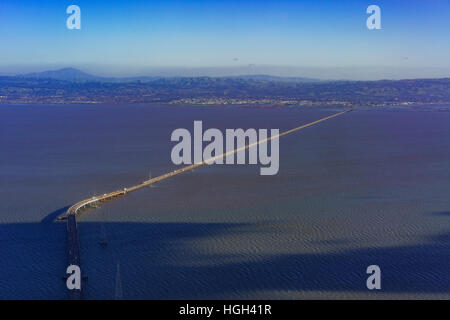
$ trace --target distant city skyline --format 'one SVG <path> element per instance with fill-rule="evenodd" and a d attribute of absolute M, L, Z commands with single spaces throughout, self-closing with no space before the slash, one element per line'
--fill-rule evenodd
<path fill-rule="evenodd" d="M 264 74 L 331 79 L 367 80 L 413 78 L 450 77 L 450 41 L 448 34 L 450 27 L 450 1 L 440 0 L 431 2 L 421 1 L 380 0 L 366 1 L 349 0 L 340 2 L 328 0 L 309 1 L 248 1 L 138 1 L 67 1 L 45 0 L 38 3 L 5 0 L 0 3 L 0 34 L 3 44 L 0 53 L 0 75 L 6 75 L 73 67 L 98 75 L 111 76 L 155 75 L 166 76 L 220 76 L 244 74 Z M 66 8 L 74 3 L 81 8 L 81 30 L 67 30 L 66 25 Z M 382 30 L 367 30 L 367 6 L 375 4 L 381 8 Z"/>

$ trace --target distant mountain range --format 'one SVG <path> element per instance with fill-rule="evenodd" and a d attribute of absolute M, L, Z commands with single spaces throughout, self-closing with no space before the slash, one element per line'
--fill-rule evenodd
<path fill-rule="evenodd" d="M 258 80 L 264 81 L 285 82 L 317 82 L 322 80 L 320 80 L 311 78 L 301 77 L 283 77 L 268 75 L 261 74 L 259 75 L 250 75 L 230 76 L 226 76 L 222 78 L 237 79 Z"/>
<path fill-rule="evenodd" d="M 181 78 L 179 77 L 171 77 L 149 76 L 121 77 L 104 77 L 92 75 L 75 68 L 63 68 L 63 69 L 18 75 L 17 77 L 25 78 L 46 79 L 52 79 L 79 82 L 93 81 L 102 82 L 121 82 L 144 81 L 151 81 L 163 78 Z M 252 80 L 269 81 L 292 82 L 315 82 L 320 80 L 300 77 L 280 77 L 260 74 L 262 75 L 251 75 L 229 76 L 225 76 L 220 78 L 239 79 Z"/>
<path fill-rule="evenodd" d="M 101 77 L 97 77 L 89 74 L 77 69 L 73 68 L 63 68 L 63 69 L 48 71 L 34 73 L 30 73 L 17 76 L 19 77 L 28 78 L 51 79 L 63 80 L 76 81 L 94 81 L 98 79 L 102 79 Z"/>
<path fill-rule="evenodd" d="M 121 78 L 117 77 L 104 77 L 92 75 L 75 68 L 64 68 L 62 69 L 32 73 L 31 73 L 16 76 L 18 77 L 23 78 L 48 79 L 63 80 L 69 81 L 80 82 L 94 81 L 92 82 L 119 82 L 142 81 L 150 81 L 161 78 L 156 76 L 125 77 Z"/>

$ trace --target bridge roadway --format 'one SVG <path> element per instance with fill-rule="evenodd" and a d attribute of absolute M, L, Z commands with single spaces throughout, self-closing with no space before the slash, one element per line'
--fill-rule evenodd
<path fill-rule="evenodd" d="M 320 119 L 312 122 L 289 130 L 245 146 L 236 149 L 203 161 L 203 162 L 186 166 L 184 167 L 145 181 L 137 185 L 108 193 L 101 196 L 95 196 L 91 198 L 83 200 L 73 205 L 68 209 L 64 218 L 67 219 L 67 233 L 68 245 L 67 249 L 68 261 L 68 265 L 78 265 L 81 270 L 80 252 L 76 216 L 86 209 L 97 205 L 103 202 L 108 201 L 135 191 L 152 185 L 175 176 L 202 166 L 208 164 L 213 163 L 216 159 L 223 158 L 236 153 L 280 137 L 300 130 L 341 115 L 354 110 L 350 109 Z M 69 290 L 70 299 L 81 299 L 82 295 L 82 290 Z"/>
<path fill-rule="evenodd" d="M 190 165 L 184 167 L 145 181 L 137 185 L 108 193 L 101 196 L 96 196 L 81 201 L 71 206 L 67 211 L 67 215 L 77 215 L 84 210 L 97 205 L 101 203 L 127 194 L 175 176 L 213 162 L 219 158 L 223 158 L 236 153 L 280 137 L 300 130 L 352 111 L 354 109 L 349 109 L 320 119 L 312 122 L 289 130 L 256 142 L 234 150 L 225 153 L 203 161 L 203 162 Z"/>

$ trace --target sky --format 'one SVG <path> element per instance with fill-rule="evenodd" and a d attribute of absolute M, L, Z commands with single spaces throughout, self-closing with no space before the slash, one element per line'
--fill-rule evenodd
<path fill-rule="evenodd" d="M 450 76 L 450 0 L 419 1 L 415 0 L 340 0 L 279 0 L 275 1 L 257 0 L 188 1 L 160 0 L 150 1 L 130 0 L 126 1 L 60 0 L 21 1 L 1 0 L 0 5 L 0 74 L 28 72 L 61 67 L 78 67 L 85 71 L 105 75 L 129 75 L 155 73 L 185 74 L 268 73 L 280 75 L 336 78 L 417 77 Z M 68 30 L 66 8 L 73 3 L 81 8 L 81 30 Z M 381 10 L 381 30 L 369 30 L 366 25 L 368 5 L 377 4 Z"/>

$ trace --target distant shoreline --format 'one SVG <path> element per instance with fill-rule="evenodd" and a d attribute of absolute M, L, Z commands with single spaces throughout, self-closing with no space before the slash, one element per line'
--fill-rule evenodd
<path fill-rule="evenodd" d="M 155 104 L 208 106 L 213 105 L 238 105 L 254 107 L 269 106 L 300 106 L 315 107 L 319 106 L 342 107 L 356 107 L 361 105 L 379 107 L 390 105 L 404 106 L 419 104 L 433 105 L 450 103 L 450 78 L 432 79 L 369 81 L 303 82 L 272 81 L 238 78 L 164 78 L 151 81 L 138 81 L 114 83 L 108 82 L 74 81 L 45 78 L 0 77 L 0 104 Z"/>
<path fill-rule="evenodd" d="M 333 105 L 318 105 L 314 106 L 296 105 L 262 105 L 257 104 L 253 105 L 235 104 L 184 104 L 150 103 L 71 103 L 33 103 L 0 103 L 0 107 L 7 107 L 34 106 L 52 106 L 56 107 L 75 106 L 87 107 L 90 106 L 109 107 L 114 106 L 123 107 L 130 106 L 155 107 L 164 107 L 187 108 L 193 107 L 202 108 L 225 108 L 223 107 L 250 109 L 269 110 L 279 110 L 288 108 L 303 109 L 308 110 L 317 109 L 348 108 L 349 106 Z M 350 106 L 350 107 L 356 109 L 373 109 L 375 110 L 391 108 L 396 108 L 406 110 L 414 110 L 414 108 L 418 108 L 425 107 L 430 110 L 444 112 L 450 112 L 450 102 L 448 103 L 422 103 L 402 105 L 391 105 L 391 104 L 372 106 L 368 105 Z"/>

